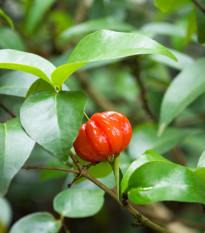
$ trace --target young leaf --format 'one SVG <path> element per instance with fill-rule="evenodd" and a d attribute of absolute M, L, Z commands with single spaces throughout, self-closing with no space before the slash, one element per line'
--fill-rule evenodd
<path fill-rule="evenodd" d="M 29 35 L 33 34 L 33 33 L 36 28 L 36 27 L 40 25 L 40 22 L 43 18 L 46 13 L 53 4 L 56 1 L 54 0 L 33 0 L 32 3 L 31 7 L 28 13 L 27 18 L 25 22 L 25 30 Z"/>
<path fill-rule="evenodd" d="M 113 30 L 122 31 L 126 31 L 135 30 L 133 29 L 135 28 L 130 25 L 123 22 L 119 22 L 119 21 L 111 17 L 106 17 L 108 18 L 102 18 L 89 21 L 70 27 L 61 33 L 59 40 L 60 43 L 64 43 L 76 36 L 81 36 L 86 33 L 92 32 L 98 30 L 106 28 L 106 29 Z"/>
<path fill-rule="evenodd" d="M 149 162 L 146 157 L 144 158 L 140 158 L 131 164 L 131 165 L 124 177 L 122 181 L 122 192 L 124 191 L 128 192 L 128 196 L 130 200 L 136 204 L 143 204 L 158 201 L 163 201 L 167 200 L 189 202 L 205 203 L 205 186 L 195 173 L 190 169 L 170 162 L 159 158 L 155 159 L 153 156 Z"/>
<path fill-rule="evenodd" d="M 24 128 L 28 134 L 32 138 L 42 146 L 49 151 L 58 159 L 65 162 L 68 160 L 69 152 L 78 133 L 81 123 L 83 116 L 83 111 L 86 100 L 86 96 L 83 92 L 79 91 L 68 92 L 64 91 L 60 92 L 57 95 L 55 92 L 47 91 L 43 91 L 39 92 L 36 92 L 30 95 L 26 100 L 22 106 L 20 112 L 20 116 L 21 122 Z"/>
<path fill-rule="evenodd" d="M 143 35 L 136 33 L 125 33 L 106 30 L 100 30 L 90 34 L 82 39 L 75 48 L 69 58 L 68 61 L 69 64 L 63 65 L 57 68 L 52 74 L 51 81 L 57 86 L 61 86 L 62 84 L 67 78 L 70 75 L 76 70 L 85 64 L 89 62 L 121 58 L 134 55 L 145 54 L 159 54 L 167 56 L 177 61 L 176 57 L 167 49 L 163 46 L 155 41 Z"/>
<path fill-rule="evenodd" d="M 61 222 L 56 220 L 55 219 L 50 213 L 43 212 L 39 212 L 37 213 L 31 214 L 26 216 L 22 218 L 13 225 L 10 231 L 10 233 L 35 233 L 39 232 L 48 233 L 58 233 L 61 227 Z"/>
<path fill-rule="evenodd" d="M 159 137 L 157 134 L 157 125 L 151 124 L 142 124 L 134 128 L 132 138 L 130 144 L 129 143 L 128 148 L 129 154 L 133 157 L 131 158 L 136 158 L 142 155 L 146 150 L 151 149 L 152 149 L 161 154 L 162 154 L 168 151 L 176 145 L 186 137 L 192 131 L 188 130 L 173 128 L 169 128 L 165 130 L 164 134 Z"/>
<path fill-rule="evenodd" d="M 63 216 L 69 217 L 72 218 L 80 218 L 92 216 L 96 214 L 102 207 L 104 202 L 104 192 L 103 190 L 83 189 L 69 189 L 67 190 L 62 192 L 57 195 L 54 200 L 54 210 L 56 211 Z"/>
<path fill-rule="evenodd" d="M 17 118 L 10 120 L 3 124 L 0 124 L 0 195 L 5 195 L 8 189 L 8 187 L 12 179 L 21 168 L 21 167 L 25 162 L 28 158 L 34 146 L 35 142 L 30 139 L 24 131 L 21 126 L 20 122 L 18 118 Z"/>
<path fill-rule="evenodd" d="M 55 66 L 45 59 L 37 55 L 30 53 L 7 49 L 4 49 L 0 50 L 0 68 L 9 69 L 19 70 L 27 72 L 35 75 L 41 78 L 52 85 L 50 78 L 51 77 L 51 73 L 55 70 Z"/>
<path fill-rule="evenodd" d="M 203 58 L 198 60 L 191 65 L 184 69 L 174 80 L 170 85 L 166 92 L 162 102 L 160 114 L 160 125 L 159 134 L 161 134 L 169 123 L 176 117 L 192 102 L 200 95 L 205 92 L 205 81 L 204 77 L 205 69 L 205 59 Z"/>
<path fill-rule="evenodd" d="M 14 49 L 18 50 L 23 51 L 25 50 L 25 46 L 23 41 L 22 40 L 20 36 L 16 31 L 6 27 L 0 27 L 0 47 L 4 49 Z"/>
<path fill-rule="evenodd" d="M 31 74 L 20 71 L 10 71 L 12 72 L 8 72 L 1 76 L 0 81 L 0 94 L 16 96 L 25 97 L 28 90 L 32 84 L 37 78 L 37 77 Z"/>

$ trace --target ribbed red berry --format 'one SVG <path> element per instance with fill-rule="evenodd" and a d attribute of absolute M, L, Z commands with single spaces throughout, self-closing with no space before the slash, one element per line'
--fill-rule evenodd
<path fill-rule="evenodd" d="M 129 143 L 131 139 L 132 133 L 132 129 L 129 120 L 125 116 L 120 113 L 112 111 L 106 111 L 108 112 L 98 113 L 94 114 L 88 122 L 80 127 L 79 133 L 74 143 L 74 148 L 77 155 L 81 158 L 86 161 L 92 162 L 103 161 L 107 159 L 111 155 L 117 155 L 126 148 Z"/>

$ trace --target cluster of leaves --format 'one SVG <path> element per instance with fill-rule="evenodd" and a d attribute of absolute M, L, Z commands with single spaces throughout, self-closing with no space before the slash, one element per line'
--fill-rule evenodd
<path fill-rule="evenodd" d="M 168 126 L 175 119 L 195 100 L 205 92 L 203 77 L 205 58 L 194 60 L 190 57 L 177 51 L 170 51 L 160 44 L 149 38 L 159 34 L 169 34 L 173 32 L 183 39 L 186 35 L 187 41 L 196 39 L 191 37 L 197 27 L 192 24 L 197 20 L 190 20 L 187 33 L 179 28 L 170 24 L 150 23 L 140 29 L 140 33 L 136 32 L 123 33 L 106 30 L 97 30 L 103 28 L 120 31 L 135 31 L 135 27 L 112 18 L 108 17 L 85 22 L 61 31 L 58 38 L 59 43 L 67 43 L 77 36 L 95 31 L 82 39 L 69 56 L 66 64 L 59 62 L 57 67 L 47 60 L 35 54 L 24 52 L 25 46 L 17 32 L 7 27 L 0 27 L 0 33 L 5 36 L 0 38 L 0 46 L 7 49 L 0 50 L 0 68 L 18 70 L 5 73 L 0 80 L 0 94 L 23 97 L 26 99 L 20 109 L 20 117 L 8 121 L 0 125 L 0 195 L 5 196 L 11 181 L 29 157 L 36 143 L 46 150 L 58 160 L 50 160 L 51 166 L 68 168 L 69 154 L 83 118 L 84 109 L 87 97 L 83 91 L 70 91 L 65 82 L 67 78 L 79 69 L 85 69 L 111 63 L 132 55 L 151 54 L 148 58 L 150 61 L 163 63 L 179 71 L 174 80 L 167 89 L 162 101 L 159 117 L 159 125 L 151 124 L 143 124 L 134 128 L 133 137 L 128 149 L 129 158 L 121 158 L 121 168 L 124 175 L 120 185 L 120 195 L 126 192 L 133 203 L 140 204 L 166 200 L 189 202 L 195 202 L 205 204 L 205 172 L 204 153 L 200 158 L 196 168 L 188 168 L 171 162 L 158 154 L 163 154 L 167 152 L 186 137 L 202 131 L 198 129 L 184 129 Z M 64 217 L 74 218 L 92 216 L 102 208 L 104 191 L 98 189 L 95 185 L 91 186 L 85 180 L 75 185 L 70 189 L 59 193 L 53 201 L 54 210 Z M 50 213 L 35 213 L 20 219 L 11 229 L 11 233 L 31 231 L 30 226 L 40 231 L 51 232 L 58 232 L 62 224 L 62 220 L 56 220 Z M 40 1 L 36 0 L 29 12 L 25 29 L 28 36 L 33 35 L 39 22 L 55 1 Z M 110 188 L 114 186 L 114 181 L 109 164 L 105 162 L 90 168 L 89 172 Z M 204 42 L 202 12 L 187 0 L 179 4 L 190 4 L 197 13 L 198 38 L 199 42 Z M 0 198 L 3 208 L 7 214 L 1 218 L 0 227 L 4 230 L 8 226 L 11 213 L 8 205 L 4 198 Z M 171 11 L 177 7 L 179 1 L 170 1 L 164 5 L 163 1 L 158 0 L 154 3 L 163 11 Z M 191 19 L 197 17 L 192 12 Z M 33 15 L 39 15 L 38 19 Z M 14 38 L 10 42 L 8 38 Z"/>

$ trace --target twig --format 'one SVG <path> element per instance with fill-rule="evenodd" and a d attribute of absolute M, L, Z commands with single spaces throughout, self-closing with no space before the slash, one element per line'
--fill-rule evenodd
<path fill-rule="evenodd" d="M 67 169 L 52 167 L 40 166 L 36 166 L 24 165 L 26 166 L 22 166 L 22 169 L 30 170 L 31 169 L 40 169 L 55 170 L 60 171 L 73 173 L 78 174 L 79 174 L 79 171 L 77 170 Z"/>
<path fill-rule="evenodd" d="M 12 118 L 16 118 L 17 116 L 7 108 L 4 104 L 0 103 L 0 107 L 6 111 Z"/>
<path fill-rule="evenodd" d="M 83 165 L 80 164 L 80 163 L 73 153 L 70 151 L 70 156 L 73 161 L 79 170 L 79 172 L 83 169 Z"/>
<path fill-rule="evenodd" d="M 156 122 L 156 118 L 151 111 L 148 104 L 146 96 L 146 90 L 144 84 L 141 79 L 140 74 L 140 66 L 139 62 L 137 58 L 133 59 L 131 59 L 128 61 L 127 62 L 131 69 L 131 71 L 134 76 L 135 77 L 140 89 L 140 99 L 141 99 L 144 110 L 145 110 L 152 120 L 154 122 Z"/>
<path fill-rule="evenodd" d="M 192 0 L 193 3 L 199 8 L 200 8 L 200 9 L 204 14 L 205 12 L 205 7 L 200 4 L 197 0 Z"/>
<path fill-rule="evenodd" d="M 151 221 L 147 218 L 144 216 L 128 203 L 125 205 L 124 203 L 120 202 L 118 203 L 125 209 L 131 213 L 131 214 L 137 221 L 141 226 L 145 226 L 148 227 L 157 232 L 164 233 L 168 233 L 169 231 L 163 228 L 155 223 Z M 82 175 L 91 181 L 95 184 L 102 189 L 115 200 L 118 201 L 118 198 L 116 194 L 111 190 L 99 181 L 93 177 L 87 172 L 86 173 Z"/>
<path fill-rule="evenodd" d="M 91 167 L 96 165 L 100 163 L 101 162 L 93 162 L 85 166 L 85 167 L 87 170 Z"/>
<path fill-rule="evenodd" d="M 72 182 L 67 185 L 68 189 L 69 188 L 78 180 L 83 176 L 79 173 L 80 174 L 77 174 L 76 178 L 74 178 Z"/>
<path fill-rule="evenodd" d="M 88 94 L 94 101 L 103 111 L 114 110 L 116 109 L 114 105 L 110 102 L 103 96 L 98 92 L 90 85 L 87 82 L 87 80 L 86 73 L 81 71 L 82 72 L 76 72 L 77 77 L 81 84 L 85 89 Z"/>

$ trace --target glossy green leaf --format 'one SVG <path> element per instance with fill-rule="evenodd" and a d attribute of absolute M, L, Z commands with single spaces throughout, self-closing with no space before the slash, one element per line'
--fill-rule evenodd
<path fill-rule="evenodd" d="M 47 91 L 42 91 L 40 92 L 36 92 L 29 96 L 26 100 L 22 106 L 20 113 L 21 122 L 28 135 L 32 138 L 42 146 L 53 154 L 57 158 L 62 161 L 66 162 L 68 158 L 70 150 L 79 130 L 83 116 L 83 111 L 86 100 L 86 96 L 83 92 L 79 91 L 69 92 L 64 91 L 57 94 L 53 92 Z"/>
<path fill-rule="evenodd" d="M 54 200 L 54 210 L 58 212 L 60 214 L 67 217 L 74 218 L 79 218 L 92 216 L 96 214 L 102 207 L 104 202 L 104 192 L 103 190 L 83 189 L 69 189 L 67 190 L 62 192 L 57 195 Z"/>
<path fill-rule="evenodd" d="M 61 33 L 60 38 L 59 36 L 59 41 L 62 43 L 69 41 L 71 39 L 76 36 L 81 36 L 86 33 L 88 33 L 105 28 L 111 30 L 123 31 L 127 31 L 134 30 L 134 29 L 135 28 L 130 25 L 115 19 L 110 17 L 105 18 L 97 19 L 89 21 L 70 27 Z"/>
<path fill-rule="evenodd" d="M 167 56 L 177 61 L 176 57 L 167 49 L 163 46 L 155 41 L 143 35 L 136 33 L 125 33 L 106 30 L 100 30 L 90 34 L 81 40 L 75 48 L 69 58 L 68 61 L 69 64 L 63 65 L 57 68 L 52 74 L 51 81 L 57 86 L 61 86 L 62 84 L 67 78 L 70 75 L 76 70 L 85 64 L 89 62 L 121 58 L 134 55 L 143 54 L 159 54 Z"/>
<path fill-rule="evenodd" d="M 51 84 L 51 80 L 50 79 L 51 73 L 55 70 L 55 66 L 45 59 L 37 55 L 30 53 L 7 49 L 4 49 L 0 50 L 0 68 L 9 69 L 19 70 L 33 74 L 41 78 L 47 82 Z"/>
<path fill-rule="evenodd" d="M 163 134 L 159 137 L 157 134 L 158 128 L 157 130 L 157 125 L 151 124 L 142 124 L 133 129 L 133 133 L 131 141 L 128 147 L 129 154 L 133 157 L 131 158 L 136 158 L 142 155 L 146 150 L 151 149 L 152 149 L 161 154 L 162 154 L 168 151 L 175 146 L 185 138 L 190 131 L 181 129 L 173 128 L 169 128 L 165 130 L 164 134 Z"/>
<path fill-rule="evenodd" d="M 47 82 L 42 79 L 39 79 L 37 80 L 31 85 L 26 94 L 26 98 L 30 95 L 36 92 L 45 91 L 55 92 L 55 89 Z"/>
<path fill-rule="evenodd" d="M 205 187 L 205 167 L 202 167 L 194 171 L 194 172 L 200 179 L 203 183 Z"/>
<path fill-rule="evenodd" d="M 25 22 L 25 30 L 29 35 L 33 34 L 34 30 L 40 25 L 40 23 L 48 10 L 49 10 L 55 1 L 56 0 L 33 0 L 32 3 L 31 7 L 28 13 L 27 18 Z"/>
<path fill-rule="evenodd" d="M 8 187 L 12 179 L 21 168 L 21 167 L 25 162 L 28 158 L 33 148 L 35 143 L 29 138 L 22 128 L 20 122 L 18 118 L 17 118 L 10 120 L 3 124 L 0 124 L 0 195 L 5 195 L 8 189 Z"/>
<path fill-rule="evenodd" d="M 13 71 L 5 73 L 3 76 L 0 77 L 0 94 L 16 96 L 25 97 L 28 90 L 32 84 L 37 78 L 37 77 L 31 74 L 20 71 Z"/>
<path fill-rule="evenodd" d="M 198 60 L 191 65 L 186 68 L 180 73 L 176 77 L 170 85 L 165 94 L 162 102 L 160 116 L 160 125 L 159 134 L 161 134 L 168 124 L 176 117 L 191 103 L 200 95 L 205 92 L 205 81 L 204 77 L 205 69 L 205 58 Z"/>
<path fill-rule="evenodd" d="M 204 31 L 205 25 L 205 15 L 199 7 L 196 7 L 196 12 L 197 28 L 198 42 L 201 43 L 205 43 L 205 35 Z M 197 0 L 197 1 L 201 6 L 205 7 L 205 5 L 204 0 Z"/>
<path fill-rule="evenodd" d="M 6 233 L 11 221 L 12 215 L 12 213 L 10 205 L 6 199 L 2 197 L 0 197 L 0 208 L 1 206 L 0 211 L 0 232 L 2 233 Z"/>
<path fill-rule="evenodd" d="M 12 29 L 14 29 L 14 25 L 10 17 L 0 8 L 0 15 L 6 19 Z"/>
<path fill-rule="evenodd" d="M 23 51 L 25 50 L 25 46 L 20 36 L 16 31 L 6 27 L 0 27 L 0 48 L 7 49 L 14 49 L 18 50 Z"/>
<path fill-rule="evenodd" d="M 174 201 L 190 202 L 205 203 L 205 186 L 196 174 L 190 169 L 170 162 L 164 159 L 160 155 L 156 156 L 156 152 L 152 151 L 147 151 L 146 153 L 133 162 L 124 177 L 121 184 L 122 186 L 122 191 L 126 191 L 130 200 L 136 204 L 143 204 L 152 202 L 169 200 Z M 151 158 L 147 159 L 149 154 Z"/>
<path fill-rule="evenodd" d="M 9 233 L 41 233 L 39 232 L 46 233 L 58 233 L 61 227 L 61 223 L 60 221 L 55 219 L 50 213 L 43 212 L 39 212 L 37 213 L 31 214 L 26 216 L 22 218 L 14 224 Z"/>

